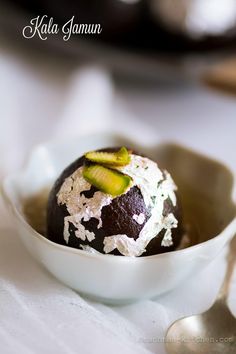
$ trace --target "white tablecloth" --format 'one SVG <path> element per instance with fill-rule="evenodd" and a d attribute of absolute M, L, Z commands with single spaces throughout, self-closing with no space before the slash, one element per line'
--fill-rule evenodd
<path fill-rule="evenodd" d="M 93 67 L 77 69 L 75 65 L 67 65 L 50 60 L 42 64 L 41 59 L 17 52 L 3 45 L 0 49 L 0 95 L 1 119 L 0 142 L 1 176 L 20 167 L 26 155 L 34 144 L 55 136 L 84 133 L 112 125 L 121 126 L 125 130 L 129 126 L 136 127 L 143 120 L 152 127 L 153 133 L 165 139 L 175 139 L 227 162 L 236 172 L 236 100 L 209 92 L 205 89 L 193 86 L 168 89 L 155 84 L 150 87 L 132 87 L 122 84 L 115 86 L 106 71 Z M 60 283 L 33 261 L 21 244 L 9 218 L 1 205 L 0 211 L 0 354 L 22 354 L 29 353 L 42 354 L 79 353 L 83 354 L 116 353 L 132 354 L 143 353 L 165 353 L 163 340 L 166 329 L 177 318 L 206 310 L 214 300 L 222 280 L 225 268 L 224 254 L 209 265 L 205 271 L 183 284 L 177 289 L 154 300 L 148 300 L 125 306 L 114 307 L 92 302 L 82 298 L 77 293 Z M 231 288 L 229 302 L 232 311 L 236 314 L 236 276 Z"/>

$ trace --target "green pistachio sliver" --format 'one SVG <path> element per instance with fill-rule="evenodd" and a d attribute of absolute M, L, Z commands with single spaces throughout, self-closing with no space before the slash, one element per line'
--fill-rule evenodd
<path fill-rule="evenodd" d="M 131 177 L 120 172 L 112 169 L 107 168 L 101 165 L 93 164 L 94 165 L 84 166 L 83 173 L 83 177 L 91 184 L 103 192 L 109 194 L 113 196 L 117 196 L 123 194 L 129 187 L 131 185 L 132 179 Z"/>
<path fill-rule="evenodd" d="M 95 151 L 91 151 L 85 154 L 86 159 L 92 162 L 94 162 L 102 165 L 119 166 L 124 166 L 129 164 L 130 162 L 130 155 L 128 151 L 125 147 L 121 147 L 120 151 L 115 152 Z"/>

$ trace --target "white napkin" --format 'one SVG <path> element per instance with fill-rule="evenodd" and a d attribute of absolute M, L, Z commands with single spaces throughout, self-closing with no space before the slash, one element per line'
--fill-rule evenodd
<path fill-rule="evenodd" d="M 0 332 L 1 353 L 49 353 L 130 353 L 165 353 L 164 346 L 164 337 L 167 327 L 175 320 L 185 315 L 202 312 L 210 306 L 214 299 L 223 275 L 225 267 L 224 260 L 220 257 L 210 264 L 206 270 L 177 289 L 155 300 L 147 300 L 125 306 L 108 306 L 83 299 L 75 292 L 59 282 L 37 264 L 28 254 L 21 244 L 15 232 L 11 227 L 0 229 Z M 235 293 L 231 297 L 231 307 L 236 315 L 235 299 Z M 236 290 L 236 282 L 234 282 L 234 290 Z"/>
<path fill-rule="evenodd" d="M 1 206 L 0 243 L 0 333 L 1 353 L 6 354 L 32 353 L 37 354 L 84 353 L 122 353 L 126 354 L 165 353 L 164 344 L 164 336 L 168 326 L 177 318 L 206 310 L 214 300 L 223 277 L 225 267 L 224 254 L 209 265 L 207 269 L 196 277 L 183 284 L 177 289 L 154 300 L 148 300 L 125 306 L 108 306 L 83 299 L 75 292 L 59 282 L 33 261 L 19 241 L 11 223 L 11 218 L 6 219 Z M 2 53 L 0 57 L 0 90 L 2 117 L 2 128 L 0 134 L 1 175 L 18 168 L 24 159 L 25 155 L 35 143 L 49 138 L 109 129 L 111 125 L 118 125 L 117 130 L 124 123 L 133 127 L 134 132 L 138 134 L 138 124 L 116 96 L 109 74 L 101 68 L 89 67 L 74 71 L 70 69 L 66 74 L 61 74 L 60 79 L 47 68 L 42 76 L 39 68 L 25 66 L 24 62 L 9 60 L 8 54 Z M 236 315 L 236 278 L 232 287 L 230 305 Z M 123 121 L 116 119 L 122 111 Z M 146 132 L 141 128 L 142 134 Z M 50 78 L 46 75 L 50 72 Z"/>

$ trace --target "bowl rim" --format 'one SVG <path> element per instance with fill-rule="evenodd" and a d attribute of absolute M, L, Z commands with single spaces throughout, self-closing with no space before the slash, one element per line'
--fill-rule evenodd
<path fill-rule="evenodd" d="M 48 149 L 56 145 L 60 145 L 66 142 L 66 139 L 59 143 L 57 139 L 54 139 L 47 142 L 36 145 L 31 152 L 23 167 L 18 172 L 7 175 L 3 180 L 0 186 L 0 190 L 4 201 L 9 210 L 10 209 L 14 215 L 21 223 L 25 227 L 29 230 L 31 235 L 43 242 L 51 247 L 54 247 L 60 250 L 85 257 L 103 259 L 111 259 L 123 262 L 136 262 L 151 261 L 154 259 L 172 256 L 177 256 L 181 253 L 182 254 L 188 253 L 197 249 L 218 239 L 223 237 L 225 230 L 230 229 L 235 223 L 235 233 L 236 231 L 236 214 L 223 230 L 218 234 L 210 239 L 185 248 L 149 256 L 139 257 L 126 257 L 121 255 L 117 255 L 97 253 L 92 253 L 64 245 L 59 244 L 50 240 L 45 236 L 36 231 L 27 221 L 23 214 L 17 207 L 8 192 L 8 188 L 11 184 L 13 180 L 17 180 L 18 176 L 26 172 L 36 152 L 40 149 Z M 222 162 L 197 151 L 187 146 L 186 147 L 175 141 L 164 140 L 164 141 L 149 144 L 142 146 L 145 148 L 153 149 L 159 145 L 166 146 L 175 146 L 189 151 L 200 157 L 212 162 L 225 169 L 231 175 L 234 186 L 236 183 L 236 177 L 229 167 Z M 110 133 L 110 134 L 106 132 L 102 134 L 117 139 L 125 139 L 135 144 L 135 141 L 131 138 L 124 134 Z M 84 135 L 83 138 L 87 137 L 101 136 L 101 134 L 92 134 L 88 135 Z M 231 196 L 231 201 L 236 209 L 236 205 L 233 199 L 233 189 L 232 187 Z M 138 141 L 135 145 L 139 145 Z"/>

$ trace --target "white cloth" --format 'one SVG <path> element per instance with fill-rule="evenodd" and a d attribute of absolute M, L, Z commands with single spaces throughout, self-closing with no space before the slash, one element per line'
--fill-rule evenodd
<path fill-rule="evenodd" d="M 108 306 L 83 299 L 80 295 L 59 282 L 32 260 L 20 242 L 9 217 L 1 206 L 0 214 L 0 354 L 24 354 L 28 353 L 41 354 L 57 354 L 72 353 L 91 354 L 122 353 L 126 354 L 165 353 L 163 340 L 167 327 L 177 318 L 206 310 L 214 300 L 223 277 L 225 267 L 224 254 L 209 265 L 207 269 L 194 279 L 190 279 L 175 290 L 154 300 L 148 300 L 125 306 Z M 1 163 L 0 176 L 21 166 L 26 154 L 34 144 L 54 136 L 67 135 L 97 131 L 105 127 L 109 130 L 110 125 L 123 126 L 123 132 L 127 129 L 138 131 L 139 121 L 134 119 L 125 108 L 123 92 L 115 93 L 110 77 L 103 69 L 89 68 L 77 71 L 72 66 L 63 71 L 52 64 L 28 64 L 25 57 L 19 58 L 3 48 L 0 53 L 0 99 L 1 115 L 0 148 Z M 236 278 L 234 280 L 229 301 L 232 310 L 236 315 Z M 180 127 L 176 126 L 177 134 L 189 124 L 188 118 L 180 120 Z M 170 116 L 159 119 L 160 127 L 165 127 L 165 120 L 172 121 Z M 195 136 L 202 127 L 193 121 Z M 126 104 L 132 103 L 133 96 Z M 222 140 L 227 139 L 226 132 Z M 143 119 L 147 118 L 143 111 Z M 153 126 L 159 124 L 153 121 Z"/>

